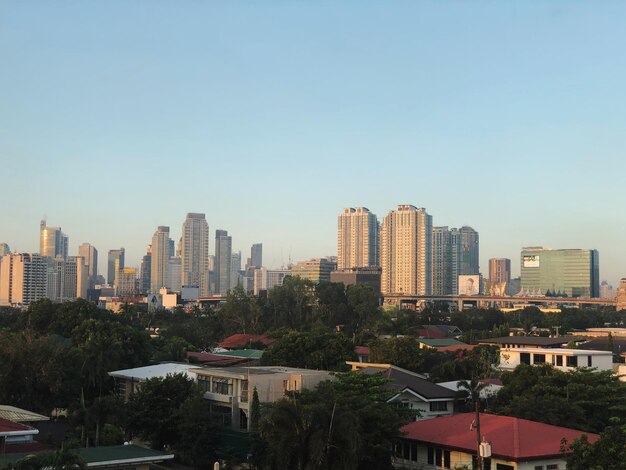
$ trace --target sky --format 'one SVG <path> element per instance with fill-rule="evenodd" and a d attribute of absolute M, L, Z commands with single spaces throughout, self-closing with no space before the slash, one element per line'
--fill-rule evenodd
<path fill-rule="evenodd" d="M 366 206 L 381 218 L 400 203 L 425 207 L 436 225 L 471 226 L 480 233 L 481 270 L 487 275 L 489 257 L 511 257 L 514 274 L 518 274 L 522 246 L 599 249 L 601 277 L 614 285 L 626 274 L 625 212 L 619 204 L 626 194 L 626 28 L 626 2 L 538 1 L 284 1 L 116 0 L 98 1 L 0 0 L 0 239 L 16 251 L 38 251 L 39 221 L 43 217 L 69 234 L 71 254 L 85 241 L 99 249 L 101 274 L 108 249 L 125 246 L 128 265 L 138 265 L 158 225 L 170 225 L 173 238 L 179 239 L 186 212 L 205 212 L 213 238 L 215 228 L 228 230 L 245 261 L 252 243 L 263 242 L 265 264 L 270 267 L 337 253 L 337 216 L 344 207 Z"/>

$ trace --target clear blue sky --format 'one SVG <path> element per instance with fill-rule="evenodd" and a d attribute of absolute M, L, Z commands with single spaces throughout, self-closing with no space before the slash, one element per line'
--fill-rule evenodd
<path fill-rule="evenodd" d="M 623 208 L 626 168 L 626 2 L 524 1 L 222 1 L 18 1 L 0 0 L 0 239 L 19 251 L 38 251 L 38 220 L 45 214 L 50 225 L 61 225 L 69 236 L 72 253 L 82 241 L 92 242 L 104 256 L 108 249 L 125 245 L 130 265 L 137 264 L 157 225 L 169 225 L 177 239 L 186 212 L 206 212 L 211 232 L 226 228 L 246 259 L 251 242 L 263 242 L 266 265 L 336 253 L 336 217 L 344 206 L 367 206 L 381 217 L 402 202 L 427 208 L 436 225 L 470 225 L 480 232 L 482 272 L 489 257 L 510 257 L 517 273 L 521 246 L 598 248 L 602 278 L 614 283 L 626 273 L 625 212 Z"/>

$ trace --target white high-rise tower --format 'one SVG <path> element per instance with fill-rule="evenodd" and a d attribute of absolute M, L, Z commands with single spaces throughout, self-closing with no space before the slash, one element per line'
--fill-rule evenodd
<path fill-rule="evenodd" d="M 346 208 L 338 217 L 338 270 L 344 270 L 354 268 L 379 266 L 379 226 L 377 217 L 366 208 L 360 207 L 358 208 Z"/>
<path fill-rule="evenodd" d="M 203 213 L 188 213 L 182 227 L 181 250 L 182 262 L 182 285 L 187 286 L 198 286 L 200 295 L 205 296 L 209 294 L 209 268 L 208 264 L 209 250 L 209 229 L 208 224 Z"/>

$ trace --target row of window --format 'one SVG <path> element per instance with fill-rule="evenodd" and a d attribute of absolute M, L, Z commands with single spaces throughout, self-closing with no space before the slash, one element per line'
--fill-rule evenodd
<path fill-rule="evenodd" d="M 565 365 L 568 367 L 578 367 L 579 365 L 578 356 L 572 356 L 556 355 L 552 354 L 552 365 L 557 366 L 563 366 L 565 357 Z M 532 354 L 532 362 L 531 359 L 531 353 L 520 353 L 520 363 L 529 365 L 536 364 L 546 364 L 546 354 Z M 592 355 L 587 356 L 587 367 L 592 367 Z"/>

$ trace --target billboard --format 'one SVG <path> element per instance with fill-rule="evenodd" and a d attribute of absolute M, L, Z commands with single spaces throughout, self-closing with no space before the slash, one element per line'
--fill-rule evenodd
<path fill-rule="evenodd" d="M 540 267 L 539 256 L 540 255 L 523 255 L 522 262 L 522 266 L 525 268 L 536 268 Z"/>
<path fill-rule="evenodd" d="M 458 279 L 458 295 L 480 295 L 480 275 L 460 275 Z"/>
<path fill-rule="evenodd" d="M 484 283 L 484 294 L 490 296 L 501 297 L 507 295 L 507 282 L 502 282 L 488 281 Z"/>

